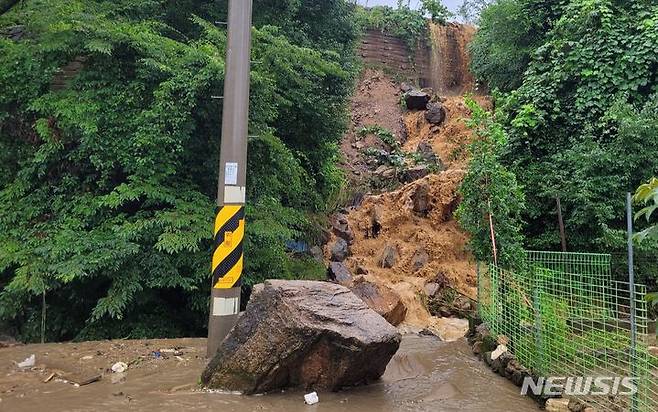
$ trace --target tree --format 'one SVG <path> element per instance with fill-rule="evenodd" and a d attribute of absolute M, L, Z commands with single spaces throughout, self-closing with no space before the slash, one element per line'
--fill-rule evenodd
<path fill-rule="evenodd" d="M 521 212 L 524 206 L 524 197 L 515 175 L 500 163 L 500 152 L 506 143 L 507 136 L 504 130 L 494 117 L 477 104 L 474 100 L 468 99 L 466 103 L 471 111 L 471 118 L 467 121 L 468 125 L 474 132 L 474 141 L 469 145 L 470 155 L 469 169 L 460 188 L 461 202 L 457 212 L 457 218 L 461 227 L 471 234 L 470 244 L 476 259 L 483 261 L 496 261 L 503 266 L 512 266 L 524 260 Z M 496 251 L 494 251 L 494 241 L 496 246 Z"/>
<path fill-rule="evenodd" d="M 0 37 L 0 185 L 0 321 L 9 322 L 25 341 L 39 337 L 42 293 L 47 301 L 47 336 L 48 340 L 203 335 L 207 317 L 209 266 L 218 158 L 221 102 L 210 98 L 222 91 L 226 37 L 225 29 L 210 22 L 225 18 L 225 3 L 159 0 L 83 1 L 26 1 L 0 17 L 0 27 L 24 24 L 26 36 L 17 41 Z M 312 238 L 319 230 L 310 217 L 325 210 L 325 204 L 343 182 L 335 163 L 337 145 L 345 126 L 346 105 L 355 74 L 353 47 L 357 34 L 349 5 L 340 0 L 256 0 L 250 117 L 250 131 L 245 286 L 267 277 L 300 278 L 324 275 L 318 264 L 299 265 L 286 251 L 285 241 Z M 316 24 L 323 15 L 332 16 L 322 25 Z"/>
<path fill-rule="evenodd" d="M 448 18 L 452 15 L 446 6 L 442 4 L 441 0 L 421 0 L 421 12 L 429 14 L 431 16 L 431 20 L 436 23 L 445 24 Z"/>

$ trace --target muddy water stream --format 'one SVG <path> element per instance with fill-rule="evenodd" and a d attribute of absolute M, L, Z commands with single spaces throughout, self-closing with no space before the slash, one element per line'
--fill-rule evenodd
<path fill-rule="evenodd" d="M 336 393 L 319 392 L 320 403 L 312 406 L 303 404 L 303 391 L 291 391 L 252 397 L 199 391 L 195 385 L 204 365 L 205 339 L 185 339 L 142 341 L 113 341 L 19 346 L 0 350 L 0 411 L 24 412 L 43 411 L 157 411 L 210 410 L 226 412 L 269 411 L 295 412 L 384 411 L 534 411 L 538 409 L 531 399 L 520 397 L 518 389 L 506 380 L 494 374 L 472 355 L 465 341 L 442 342 L 435 338 L 407 335 L 380 382 Z M 78 387 L 57 378 L 42 382 L 54 372 L 67 377 L 86 377 L 101 374 L 101 381 Z M 133 361 L 129 370 L 123 374 L 112 373 L 108 369 L 117 360 Z M 37 361 L 34 368 L 20 371 L 12 361 L 20 361 L 35 353 Z M 162 348 L 180 348 L 181 354 L 177 356 L 165 350 L 159 356 L 152 353 Z"/>

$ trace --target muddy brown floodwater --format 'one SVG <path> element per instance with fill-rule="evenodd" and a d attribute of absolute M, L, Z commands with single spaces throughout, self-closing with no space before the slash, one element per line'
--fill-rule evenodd
<path fill-rule="evenodd" d="M 488 411 L 538 411 L 534 401 L 520 396 L 519 389 L 506 380 L 494 374 L 472 355 L 465 341 L 442 342 L 435 338 L 407 335 L 403 339 L 400 349 L 389 365 L 383 378 L 377 383 L 336 393 L 319 392 L 320 403 L 310 406 L 303 404 L 303 391 L 291 391 L 251 397 L 229 394 L 205 392 L 197 388 L 198 378 L 204 366 L 205 339 L 181 339 L 138 341 L 110 341 L 20 346 L 0 349 L 0 411 L 23 412 L 46 411 L 157 411 L 210 410 L 226 412 L 269 411 L 301 412 L 378 411 Z M 14 362 L 23 360 L 32 354 L 36 355 L 36 367 L 21 371 Z M 108 370 L 117 360 L 131 364 L 129 370 L 121 375 Z M 78 387 L 70 381 L 81 381 L 95 375 L 103 375 L 99 381 Z M 44 383 L 54 372 L 57 376 Z M 160 356 L 152 353 L 161 350 Z"/>

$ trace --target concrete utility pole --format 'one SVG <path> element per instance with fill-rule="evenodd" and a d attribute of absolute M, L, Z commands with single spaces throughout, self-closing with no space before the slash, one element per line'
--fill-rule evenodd
<path fill-rule="evenodd" d="M 229 0 L 228 39 L 225 77 L 217 204 L 218 210 L 214 227 L 214 244 L 212 260 L 212 287 L 208 333 L 207 352 L 208 358 L 214 356 L 220 344 L 237 321 L 240 307 L 241 277 L 243 266 L 243 244 L 245 228 L 245 207 L 248 121 L 249 101 L 252 0 Z"/>

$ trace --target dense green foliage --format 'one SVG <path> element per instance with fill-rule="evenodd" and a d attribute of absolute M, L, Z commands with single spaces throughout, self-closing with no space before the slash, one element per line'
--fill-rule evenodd
<path fill-rule="evenodd" d="M 436 23 L 445 24 L 448 18 L 452 15 L 446 6 L 442 4 L 441 0 L 421 0 L 421 7 L 420 9 L 421 13 L 428 14 L 430 15 L 432 21 Z"/>
<path fill-rule="evenodd" d="M 358 7 L 356 13 L 356 20 L 361 28 L 366 29 L 377 29 L 395 36 L 403 40 L 407 45 L 410 50 L 415 50 L 419 41 L 426 37 L 427 31 L 427 21 L 424 16 L 420 11 L 414 10 L 400 3 L 398 8 L 393 8 L 385 6 L 379 6 L 368 8 Z"/>
<path fill-rule="evenodd" d="M 473 46 L 473 68 L 480 78 L 501 91 L 512 90 L 496 99 L 499 113 L 497 117 L 510 139 L 502 150 L 501 162 L 512 171 L 523 184 L 527 207 L 524 211 L 526 248 L 557 250 L 560 244 L 555 199 L 561 197 L 569 251 L 623 252 L 625 245 L 625 194 L 655 174 L 658 157 L 658 53 L 658 6 L 654 1 L 590 0 L 552 1 L 538 0 L 499 0 L 484 11 L 481 20 L 481 29 Z M 656 255 L 655 243 L 645 243 L 640 251 L 647 255 Z M 640 273 L 648 274 L 651 268 L 643 268 Z"/>
<path fill-rule="evenodd" d="M 476 258 L 482 261 L 494 260 L 494 252 L 490 227 L 494 228 L 497 260 L 500 264 L 509 266 L 523 259 L 523 238 L 521 234 L 522 224 L 520 213 L 524 205 L 524 198 L 515 176 L 500 161 L 500 153 L 507 141 L 507 134 L 493 116 L 471 99 L 467 99 L 466 103 L 471 111 L 471 118 L 467 121 L 468 125 L 474 132 L 475 137 L 469 148 L 471 158 L 468 171 L 460 188 L 460 194 L 463 199 L 457 211 L 457 217 L 462 227 L 472 235 L 470 245 Z"/>
<path fill-rule="evenodd" d="M 0 38 L 0 227 L 0 317 L 25 339 L 35 339 L 39 333 L 42 292 L 47 296 L 47 339 L 195 335 L 203 332 L 207 319 L 210 249 L 218 161 L 221 102 L 210 97 L 222 94 L 226 32 L 209 22 L 226 20 L 226 2 L 163 1 L 33 0 L 22 2 L 0 17 L 0 28 L 22 24 L 25 35 L 19 40 Z M 353 47 L 357 35 L 352 6 L 343 0 L 255 0 L 249 162 L 245 283 L 249 285 L 266 278 L 319 276 L 317 265 L 301 265 L 287 254 L 285 242 L 292 239 L 314 240 L 313 218 L 343 183 L 336 166 L 337 145 L 345 125 L 345 105 L 355 74 Z M 71 79 L 58 73 L 69 70 Z M 83 62 L 77 70 L 70 62 Z"/>
<path fill-rule="evenodd" d="M 651 240 L 655 241 L 658 240 L 658 225 L 652 217 L 658 208 L 658 178 L 653 177 L 646 183 L 637 188 L 633 198 L 634 202 L 638 204 L 643 208 L 635 214 L 635 220 L 645 220 L 650 226 L 635 235 L 638 243 L 645 242 Z M 653 312 L 658 314 L 658 292 L 647 294 L 647 300 Z"/>

